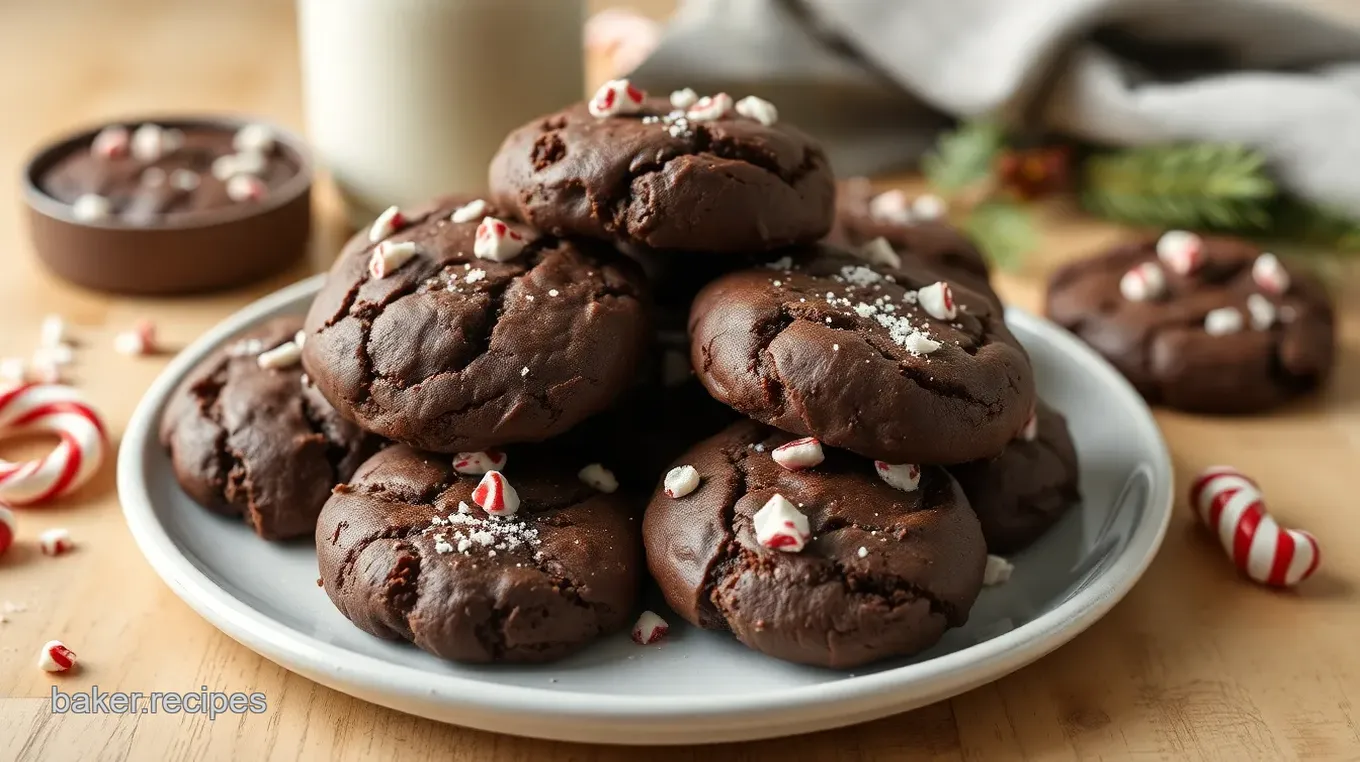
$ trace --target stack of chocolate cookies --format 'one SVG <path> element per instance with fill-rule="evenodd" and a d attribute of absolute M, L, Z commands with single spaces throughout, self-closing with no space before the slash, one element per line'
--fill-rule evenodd
<path fill-rule="evenodd" d="M 1031 542 L 1076 500 L 1076 458 L 1062 416 L 1036 401 L 1029 358 L 1006 328 L 985 262 L 968 240 L 940 220 L 939 204 L 850 184 L 839 195 L 823 150 L 762 100 L 681 91 L 652 99 L 623 80 L 608 83 L 588 102 L 533 121 L 509 135 L 491 165 L 489 193 L 391 209 L 346 245 L 296 337 L 291 324 L 246 337 L 191 377 L 166 420 L 164 437 L 189 492 L 216 510 L 243 513 L 263 536 L 280 539 L 313 520 L 322 584 L 343 615 L 375 636 L 406 639 L 441 657 L 470 662 L 541 661 L 562 656 L 633 621 L 647 569 L 675 613 L 697 627 L 729 631 L 751 648 L 787 660 L 841 668 L 919 651 L 965 620 L 982 586 L 989 552 L 1014 552 Z M 304 452 L 321 458 L 314 479 L 336 485 L 327 498 L 277 486 L 303 474 Z M 292 448 L 253 446 L 256 426 L 291 438 Z M 633 636 L 647 643 L 665 629 L 649 611 Z"/>

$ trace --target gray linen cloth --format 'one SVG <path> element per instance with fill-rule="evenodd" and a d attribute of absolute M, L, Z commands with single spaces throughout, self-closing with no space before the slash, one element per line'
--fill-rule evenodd
<path fill-rule="evenodd" d="M 841 177 L 910 167 L 951 118 L 998 115 L 1021 130 L 1062 134 L 1105 145 L 1125 146 L 1186 140 L 1245 143 L 1267 154 L 1282 185 L 1300 195 L 1360 215 L 1360 30 L 1283 0 L 687 0 L 680 9 L 656 51 L 631 76 L 654 93 L 691 86 L 701 93 L 759 94 L 777 104 L 782 118 L 799 124 L 825 142 Z"/>

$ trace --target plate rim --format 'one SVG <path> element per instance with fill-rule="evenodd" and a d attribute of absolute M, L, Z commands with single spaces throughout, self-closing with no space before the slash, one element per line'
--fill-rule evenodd
<path fill-rule="evenodd" d="M 513 712 L 518 734 L 532 714 L 555 722 L 588 719 L 628 722 L 662 721 L 668 724 L 699 720 L 725 724 L 757 716 L 836 705 L 842 715 L 892 712 L 891 707 L 911 708 L 913 698 L 926 693 L 936 701 L 999 678 L 1054 651 L 1100 619 L 1138 583 L 1160 548 L 1174 511 L 1174 471 L 1169 451 L 1149 408 L 1127 381 L 1093 350 L 1051 322 L 1014 306 L 1006 309 L 1006 318 L 1057 344 L 1138 412 L 1135 424 L 1155 446 L 1144 518 L 1134 529 L 1122 553 L 1055 608 L 1006 633 L 938 657 L 884 671 L 803 686 L 726 695 L 654 696 L 607 694 L 568 689 L 508 685 L 486 679 L 432 673 L 323 642 L 247 606 L 197 568 L 157 519 L 147 480 L 142 478 L 142 454 L 157 435 L 160 413 L 169 396 L 192 367 L 217 346 L 248 326 L 291 309 L 317 292 L 326 276 L 320 273 L 251 302 L 220 322 L 177 355 L 151 384 L 129 420 L 118 452 L 117 488 L 127 525 L 144 559 L 180 599 L 217 629 L 281 666 L 356 697 L 407 712 L 443 720 L 445 712 L 421 712 L 420 707 L 436 703 L 445 710 Z M 570 738 L 567 730 L 541 737 Z M 763 737 L 754 727 L 747 738 Z"/>

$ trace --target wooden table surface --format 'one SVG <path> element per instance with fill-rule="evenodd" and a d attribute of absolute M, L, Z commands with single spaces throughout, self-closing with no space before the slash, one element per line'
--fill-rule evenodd
<path fill-rule="evenodd" d="M 1360 460 L 1360 312 L 1355 277 L 1336 278 L 1343 319 L 1339 367 L 1329 392 L 1272 415 L 1248 419 L 1207 418 L 1157 411 L 1178 472 L 1176 511 L 1165 544 L 1143 581 L 1108 616 L 1059 651 L 1014 674 L 951 700 L 866 725 L 769 742 L 646 752 L 654 760 L 698 760 L 716 754 L 750 760 L 819 759 L 1360 759 L 1360 561 L 1349 552 L 1360 547 L 1360 510 L 1351 478 Z M 0 626 L 0 759 L 204 759 L 385 758 L 401 753 L 464 760 L 630 760 L 644 755 L 638 749 L 539 742 L 462 729 L 395 713 L 316 685 L 267 661 L 215 630 L 174 596 L 139 555 L 121 517 L 110 463 L 87 489 L 51 508 L 21 510 L 19 544 L 0 559 L 0 600 L 27 605 Z M 17 182 L 25 154 L 41 140 L 69 127 L 119 115 L 158 111 L 241 110 L 302 127 L 292 5 L 282 0 L 89 2 L 0 0 L 0 252 L 0 357 L 30 352 L 44 314 L 61 313 L 72 323 L 81 342 L 74 378 L 105 414 L 116 436 L 165 359 L 128 359 L 112 352 L 112 337 L 141 317 L 155 319 L 171 345 L 183 345 L 243 304 L 326 265 L 342 237 L 333 200 L 321 198 L 323 221 L 306 266 L 251 288 L 203 299 L 117 299 L 71 287 L 39 269 L 21 221 Z M 1194 523 L 1183 498 L 1188 477 L 1204 466 L 1225 461 L 1257 476 L 1277 517 L 1315 533 L 1325 548 L 1321 572 L 1296 593 L 1271 592 L 1240 579 L 1218 548 Z M 103 690 L 152 691 L 263 691 L 270 701 L 267 714 L 206 718 L 200 715 L 53 716 L 47 699 L 51 686 L 83 691 L 96 683 Z M 1118 238 L 1120 231 L 1060 209 L 1046 213 L 1044 254 L 998 279 L 1000 292 L 1017 305 L 1038 306 L 1044 274 L 1053 264 Z M 59 636 L 83 657 L 80 673 L 54 678 L 33 666 L 39 644 Z M 68 526 L 81 545 L 76 553 L 52 560 L 36 552 L 37 532 L 56 525 Z M 5 445 L 9 458 L 33 451 Z"/>

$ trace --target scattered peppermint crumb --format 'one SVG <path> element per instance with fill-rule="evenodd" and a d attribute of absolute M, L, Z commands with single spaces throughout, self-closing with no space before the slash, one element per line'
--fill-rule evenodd
<path fill-rule="evenodd" d="M 775 287 L 782 287 L 782 284 L 783 286 L 782 280 L 773 280 L 772 283 Z"/>
<path fill-rule="evenodd" d="M 827 316 L 824 320 L 825 320 L 825 323 L 829 325 L 833 322 L 831 317 Z"/>
<path fill-rule="evenodd" d="M 523 366 L 520 373 L 521 377 L 525 377 L 529 374 L 530 370 L 527 366 Z"/>
<path fill-rule="evenodd" d="M 791 257 L 785 256 L 766 264 L 766 268 L 774 270 L 789 270 L 792 266 L 792 261 Z"/>
<path fill-rule="evenodd" d="M 864 558 L 868 556 L 868 551 L 866 547 L 861 546 L 858 550 L 857 554 L 859 558 Z"/>
<path fill-rule="evenodd" d="M 551 297 L 558 297 L 560 292 L 556 289 L 550 289 L 547 294 Z"/>
<path fill-rule="evenodd" d="M 762 454 L 765 450 L 765 446 L 761 443 L 757 443 L 754 447 L 755 451 Z"/>
<path fill-rule="evenodd" d="M 486 274 L 483 269 L 470 269 L 464 277 L 464 282 L 471 284 L 485 279 Z"/>
<path fill-rule="evenodd" d="M 526 300 L 532 302 L 536 298 L 532 295 L 526 295 Z"/>
<path fill-rule="evenodd" d="M 837 344 L 839 343 L 833 344 L 833 351 L 839 351 L 839 344 Z"/>

